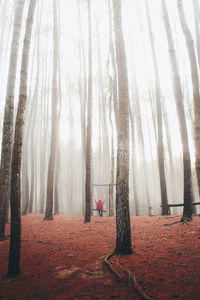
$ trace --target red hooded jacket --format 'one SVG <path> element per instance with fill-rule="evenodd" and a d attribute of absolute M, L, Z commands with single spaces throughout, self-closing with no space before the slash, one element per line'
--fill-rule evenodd
<path fill-rule="evenodd" d="M 96 206 L 96 210 L 99 211 L 103 211 L 103 204 L 105 203 L 105 199 L 104 201 L 100 200 L 98 200 L 98 203 L 95 199 Z"/>

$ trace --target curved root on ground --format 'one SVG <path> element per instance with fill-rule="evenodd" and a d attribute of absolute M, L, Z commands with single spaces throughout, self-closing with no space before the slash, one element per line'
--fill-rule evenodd
<path fill-rule="evenodd" d="M 167 223 L 163 225 L 160 226 L 165 226 L 174 225 L 179 223 L 189 225 L 187 224 L 193 220 L 187 217 L 182 217 L 181 220 L 171 223 Z"/>
<path fill-rule="evenodd" d="M 127 282 L 128 283 L 128 287 L 131 287 L 130 284 L 131 281 L 132 287 L 135 293 L 137 293 L 140 298 L 144 300 L 151 300 L 153 299 L 146 295 L 142 289 L 138 288 L 136 280 L 134 275 L 128 270 L 122 267 L 119 262 L 120 269 L 121 268 L 123 270 L 128 277 Z M 110 258 L 115 255 L 114 251 L 113 253 L 109 254 L 104 258 L 105 262 L 108 266 L 110 271 L 115 274 L 116 277 L 121 280 L 121 277 L 119 273 L 114 270 L 116 269 L 114 269 L 109 261 L 109 257 Z"/>
<path fill-rule="evenodd" d="M 165 226 L 174 225 L 180 223 L 182 223 L 182 221 L 178 221 L 171 223 L 167 223 L 163 225 L 160 226 Z"/>
<path fill-rule="evenodd" d="M 114 269 L 112 266 L 113 265 L 109 262 L 109 258 L 111 258 L 115 253 L 114 252 L 112 253 L 107 255 L 104 259 L 105 263 L 108 265 L 109 269 L 113 274 L 114 272 L 114 274 L 117 278 L 121 280 L 120 274 L 116 271 Z"/>

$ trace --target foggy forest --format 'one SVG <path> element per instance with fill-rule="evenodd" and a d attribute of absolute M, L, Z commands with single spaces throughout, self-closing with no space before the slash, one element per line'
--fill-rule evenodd
<path fill-rule="evenodd" d="M 0 299 L 113 299 L 200 299 L 199 282 L 200 194 L 200 0 L 4 0 L 0 0 L 0 215 Z"/>

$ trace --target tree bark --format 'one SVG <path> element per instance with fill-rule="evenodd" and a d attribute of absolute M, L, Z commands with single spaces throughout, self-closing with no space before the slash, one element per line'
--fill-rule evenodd
<path fill-rule="evenodd" d="M 10 189 L 11 171 L 12 148 L 13 138 L 13 124 L 14 102 L 14 95 L 16 76 L 16 72 L 18 56 L 19 48 L 19 42 L 21 29 L 22 19 L 24 4 L 25 0 L 18 0 L 15 13 L 13 34 L 11 48 L 10 61 L 8 75 L 7 91 L 6 100 L 4 111 L 3 131 L 2 142 L 1 160 L 0 179 L 0 237 L 5 238 L 5 226 L 7 211 L 9 204 Z"/>
<path fill-rule="evenodd" d="M 163 134 L 163 116 L 161 100 L 162 102 L 161 93 L 161 92 L 159 76 L 157 60 L 156 55 L 155 45 L 154 38 L 150 16 L 149 10 L 148 1 L 146 0 L 146 10 L 148 25 L 150 40 L 153 59 L 154 70 L 155 74 L 156 98 L 157 123 L 157 152 L 159 169 L 160 185 L 161 197 L 162 211 L 162 215 L 168 215 L 168 204 L 167 193 L 166 178 L 165 174 L 164 157 Z"/>
<path fill-rule="evenodd" d="M 36 0 L 31 0 L 29 6 L 28 14 L 26 24 L 24 43 L 22 58 L 21 72 L 20 81 L 20 90 L 18 108 L 15 129 L 13 151 L 12 157 L 11 178 L 11 233 L 9 255 L 9 261 L 7 277 L 12 277 L 17 276 L 20 272 L 20 255 L 21 233 L 21 171 L 22 149 L 23 132 L 24 124 L 24 114 L 26 106 L 27 100 L 27 73 L 29 57 L 30 42 L 32 29 L 33 19 L 36 4 Z"/>
<path fill-rule="evenodd" d="M 92 48 L 91 41 L 92 43 L 91 30 L 91 0 L 88 0 L 88 44 L 89 42 L 88 49 L 88 69 L 89 67 L 88 74 L 88 93 L 87 114 L 87 127 L 86 148 L 86 170 L 85 191 L 85 196 L 86 204 L 85 213 L 85 217 L 84 221 L 85 223 L 90 222 L 91 218 L 91 161 L 92 139 Z"/>
<path fill-rule="evenodd" d="M 56 150 L 57 146 L 56 144 L 57 128 L 58 128 L 57 124 L 58 120 L 57 105 L 57 94 L 58 96 L 57 85 L 58 63 L 58 37 L 57 14 L 57 9 L 56 0 L 53 0 L 53 42 L 54 40 L 53 47 L 53 65 L 52 88 L 52 115 L 51 132 L 50 155 L 48 168 L 47 191 L 46 207 L 44 220 L 52 220 L 53 218 L 53 208 L 54 186 L 55 166 Z"/>
<path fill-rule="evenodd" d="M 193 0 L 193 5 L 194 15 L 195 25 L 196 41 L 197 55 L 199 68 L 200 70 L 200 5 L 198 0 Z"/>
<path fill-rule="evenodd" d="M 135 155 L 136 157 L 135 144 L 135 132 L 134 119 L 133 112 L 130 106 L 130 113 L 131 129 L 132 141 L 132 145 L 133 151 L 132 149 L 132 154 L 133 168 L 132 166 L 133 172 L 133 191 L 135 207 L 135 215 L 138 216 L 139 216 L 139 200 L 137 188 L 136 181 L 137 176 L 136 175 L 136 160 Z"/>
<path fill-rule="evenodd" d="M 179 69 L 176 55 L 174 43 L 172 35 L 171 25 L 170 24 L 165 0 L 161 1 L 162 6 L 164 21 L 165 28 L 167 37 L 169 52 L 169 56 L 172 74 L 172 84 L 174 92 L 175 99 L 177 112 L 179 123 L 181 138 L 183 153 L 183 161 L 184 183 L 184 208 L 183 213 L 182 220 L 192 220 L 192 194 L 191 161 L 189 147 L 188 134 L 185 114 L 183 102 L 183 96 L 181 82 Z"/>
<path fill-rule="evenodd" d="M 118 79 L 118 83 L 119 115 L 118 134 L 117 165 L 117 176 L 116 199 L 116 221 L 117 235 L 115 253 L 124 254 L 128 254 L 132 253 L 131 242 L 130 214 L 129 209 L 129 101 L 128 80 L 127 67 L 125 47 L 123 36 L 122 28 L 121 11 L 121 0 L 113 0 L 113 19 L 115 38 L 116 59 L 117 65 Z"/>
<path fill-rule="evenodd" d="M 181 25 L 182 29 L 184 35 L 187 48 L 190 66 L 191 75 L 192 79 L 193 97 L 194 109 L 194 129 L 195 151 L 195 164 L 197 179 L 199 195 L 200 195 L 200 97 L 199 84 L 198 65 L 196 56 L 195 51 L 194 43 L 192 35 L 186 20 L 183 4 L 182 0 L 178 0 L 177 3 L 178 11 Z"/>

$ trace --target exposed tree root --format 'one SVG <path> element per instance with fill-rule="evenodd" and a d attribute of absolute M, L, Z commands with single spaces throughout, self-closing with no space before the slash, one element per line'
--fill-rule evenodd
<path fill-rule="evenodd" d="M 10 236 L 3 235 L 5 236 L 0 236 L 0 242 L 5 241 L 10 239 Z"/>
<path fill-rule="evenodd" d="M 183 216 L 181 219 L 181 222 L 184 224 L 188 225 L 188 223 L 192 221 L 192 219 L 188 217 Z"/>
<path fill-rule="evenodd" d="M 167 223 L 160 226 L 165 226 L 174 225 L 180 223 L 182 223 L 182 221 L 178 221 L 171 223 Z"/>
<path fill-rule="evenodd" d="M 128 270 L 124 268 L 120 265 L 119 261 L 118 259 L 118 264 L 119 266 L 124 272 L 128 277 L 127 281 L 129 289 L 131 286 L 136 294 L 137 293 L 140 298 L 144 300 L 151 300 L 153 299 L 146 295 L 142 289 L 138 288 L 135 276 Z M 110 258 L 116 254 L 114 252 L 108 255 L 104 258 L 105 262 L 108 266 L 111 272 L 114 273 L 117 278 L 121 280 L 121 277 L 119 273 L 115 271 L 110 262 L 109 263 L 109 258 Z"/>
<path fill-rule="evenodd" d="M 165 261 L 169 264 L 181 267 L 188 267 L 188 265 L 184 264 L 180 263 L 182 264 L 178 263 L 176 263 L 169 261 L 168 260 L 164 258 L 160 258 L 160 259 Z"/>
<path fill-rule="evenodd" d="M 120 274 L 113 269 L 115 268 L 113 268 L 111 263 L 108 261 L 110 257 L 111 258 L 115 253 L 114 252 L 112 253 L 107 255 L 104 259 L 105 263 L 108 265 L 109 269 L 113 274 L 114 272 L 114 274 L 117 278 L 121 280 Z"/>
<path fill-rule="evenodd" d="M 128 270 L 124 268 L 121 266 L 120 266 L 123 271 L 128 275 L 128 285 L 130 288 L 130 282 L 132 283 L 132 287 L 135 292 L 139 295 L 141 299 L 148 300 L 152 300 L 152 298 L 151 298 L 145 294 L 145 293 L 142 289 L 138 288 L 135 276 Z"/>
<path fill-rule="evenodd" d="M 108 223 L 110 222 L 102 221 L 95 221 L 95 223 Z"/>
<path fill-rule="evenodd" d="M 168 223 L 161 226 L 165 226 L 174 225 L 180 223 L 187 225 L 189 225 L 187 224 L 193 220 L 187 217 L 182 217 L 181 220 L 171 223 Z"/>

